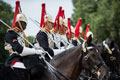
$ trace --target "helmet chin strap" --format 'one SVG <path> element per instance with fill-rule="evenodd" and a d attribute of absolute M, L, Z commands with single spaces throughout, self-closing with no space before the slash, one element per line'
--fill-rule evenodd
<path fill-rule="evenodd" d="M 22 32 L 23 32 L 23 29 L 21 24 L 19 20 L 18 23 Z"/>
<path fill-rule="evenodd" d="M 28 39 L 24 32 L 21 24 L 19 20 L 18 23 L 20 27 L 25 39 L 28 40 Z M 26 48 L 27 47 L 29 47 L 29 43 L 25 41 Z"/>

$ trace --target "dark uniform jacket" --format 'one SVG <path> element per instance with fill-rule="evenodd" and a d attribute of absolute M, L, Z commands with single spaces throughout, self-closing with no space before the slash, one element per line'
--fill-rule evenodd
<path fill-rule="evenodd" d="M 17 33 L 15 31 L 11 30 L 7 32 L 5 36 L 5 41 L 11 45 L 13 50 L 14 52 L 15 50 L 18 54 L 22 53 L 23 49 L 23 48 L 20 44 L 17 39 L 18 37 Z M 22 57 L 18 55 L 15 53 L 13 53 L 6 61 L 5 66 L 9 66 L 13 63 L 11 62 L 18 60 L 16 61 L 21 61 L 22 63 Z"/>
<path fill-rule="evenodd" d="M 19 52 L 17 53 L 22 53 L 23 49 L 23 48 L 20 44 L 17 39 L 18 37 L 17 33 L 12 30 L 11 30 L 7 32 L 5 36 L 5 41 L 11 45 L 13 50 Z"/>
<path fill-rule="evenodd" d="M 52 56 L 54 56 L 54 54 L 53 50 L 49 47 L 48 38 L 47 34 L 44 32 L 40 31 L 37 35 L 36 38 L 38 41 L 40 46 Z"/>

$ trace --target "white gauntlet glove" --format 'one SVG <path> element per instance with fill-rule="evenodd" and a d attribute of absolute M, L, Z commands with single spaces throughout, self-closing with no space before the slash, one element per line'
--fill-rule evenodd
<path fill-rule="evenodd" d="M 45 55 L 45 52 L 42 50 L 35 50 L 34 48 L 30 48 L 24 47 L 22 53 L 21 52 L 20 56 L 24 56 L 36 54 L 41 55 Z"/>
<path fill-rule="evenodd" d="M 13 47 L 9 44 L 5 43 L 4 49 L 7 50 L 13 49 L 11 48 Z"/>
<path fill-rule="evenodd" d="M 45 55 L 46 53 L 46 51 L 40 50 L 35 50 L 36 52 L 35 53 L 39 55 Z"/>

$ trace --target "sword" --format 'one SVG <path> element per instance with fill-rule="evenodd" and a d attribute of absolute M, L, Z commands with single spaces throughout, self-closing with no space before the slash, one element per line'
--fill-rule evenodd
<path fill-rule="evenodd" d="M 49 33 L 48 33 L 42 28 L 37 24 L 39 23 L 40 24 L 38 21 L 34 20 L 33 19 L 29 17 L 29 18 L 32 22 L 36 24 L 37 27 L 41 28 L 39 29 L 45 32 L 51 40 L 51 41 L 55 43 L 55 41 L 51 38 Z M 38 23 L 36 23 L 36 22 L 37 22 Z"/>
<path fill-rule="evenodd" d="M 22 36 L 15 31 L 14 30 L 12 30 L 16 33 L 22 38 L 29 44 L 34 48 L 36 48 L 32 45 L 34 44 L 32 44 Z M 4 24 L 4 25 L 10 29 L 11 29 L 11 27 L 1 19 L 0 18 L 0 22 Z M 41 47 L 40 47 L 42 51 L 43 49 L 43 52 L 47 53 L 48 57 L 49 56 L 51 60 L 53 58 L 48 54 L 48 52 L 47 52 Z"/>
<path fill-rule="evenodd" d="M 27 42 L 33 47 L 34 47 L 31 43 L 22 36 L 15 31 L 14 32 L 16 33 Z M 2 20 L 0 18 L 0 22 L 4 24 L 4 25 L 10 29 L 12 28 L 6 23 Z"/>

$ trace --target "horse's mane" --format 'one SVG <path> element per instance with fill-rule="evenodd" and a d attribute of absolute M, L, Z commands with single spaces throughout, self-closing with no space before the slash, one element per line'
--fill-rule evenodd
<path fill-rule="evenodd" d="M 54 56 L 52 60 L 56 60 L 59 59 L 65 55 L 69 53 L 75 49 L 77 47 L 73 47 L 71 48 L 66 50 L 62 52 L 57 55 Z"/>

